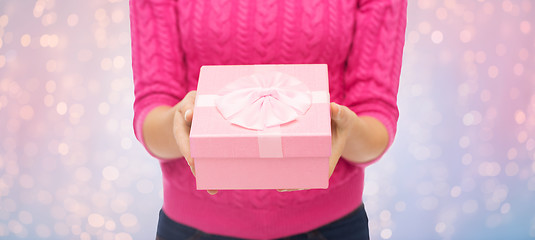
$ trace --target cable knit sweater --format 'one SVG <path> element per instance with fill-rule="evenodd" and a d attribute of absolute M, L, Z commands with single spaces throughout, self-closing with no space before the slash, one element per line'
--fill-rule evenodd
<path fill-rule="evenodd" d="M 238 64 L 328 63 L 331 100 L 347 106 L 360 116 L 374 116 L 386 126 L 391 144 L 395 135 L 398 113 L 396 101 L 400 72 L 406 20 L 406 0 L 130 0 L 133 66 L 135 87 L 134 128 L 137 138 L 143 144 L 142 127 L 145 116 L 156 106 L 165 105 L 174 106 L 188 92 L 196 88 L 201 65 Z M 236 237 L 262 239 L 277 238 L 308 231 L 333 221 L 349 213 L 361 204 L 365 167 L 373 161 L 366 164 L 353 164 L 341 158 L 332 177 L 328 189 L 280 193 L 273 190 L 222 191 L 212 197 L 205 191 L 195 191 L 195 180 L 183 158 L 170 161 L 160 161 L 164 187 L 164 212 L 173 220 L 199 229 L 205 232 Z"/>

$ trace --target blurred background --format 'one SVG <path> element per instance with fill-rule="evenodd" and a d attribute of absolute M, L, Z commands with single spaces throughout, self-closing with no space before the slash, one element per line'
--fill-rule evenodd
<path fill-rule="evenodd" d="M 466 1 L 444 0 L 409 0 L 405 50 L 399 95 L 400 116 L 397 137 L 391 149 L 380 162 L 367 168 L 364 201 L 368 211 L 372 239 L 535 239 L 535 2 L 528 0 L 478 0 Z M 128 0 L 70 1 L 38 0 L 34 1 L 0 0 L 0 239 L 82 239 L 126 240 L 154 238 L 158 212 L 162 203 L 161 175 L 157 161 L 151 158 L 133 136 L 132 123 L 133 90 L 131 65 Z"/>

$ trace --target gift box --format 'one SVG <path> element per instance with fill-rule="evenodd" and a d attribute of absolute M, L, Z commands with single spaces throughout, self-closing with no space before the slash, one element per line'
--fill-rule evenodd
<path fill-rule="evenodd" d="M 201 67 L 190 134 L 190 151 L 195 164 L 197 190 L 247 189 L 302 189 L 327 188 L 329 177 L 329 157 L 331 153 L 330 102 L 329 94 L 327 64 L 290 64 L 288 65 L 240 65 L 206 66 Z"/>

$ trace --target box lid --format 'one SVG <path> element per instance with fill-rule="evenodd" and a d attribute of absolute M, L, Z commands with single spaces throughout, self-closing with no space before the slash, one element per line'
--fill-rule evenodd
<path fill-rule="evenodd" d="M 326 157 L 331 155 L 330 105 L 329 101 L 327 64 L 289 64 L 287 65 L 237 65 L 203 66 L 200 72 L 193 118 L 190 135 L 190 149 L 192 158 L 249 158 Z M 262 129 L 252 129 L 231 123 L 218 109 L 215 102 L 218 97 L 224 94 L 224 90 L 232 83 L 240 79 L 247 79 L 248 76 L 260 74 L 269 74 L 274 72 L 279 73 L 298 79 L 305 85 L 312 97 L 312 102 L 304 114 L 297 116 L 295 120 L 278 125 L 268 126 Z"/>

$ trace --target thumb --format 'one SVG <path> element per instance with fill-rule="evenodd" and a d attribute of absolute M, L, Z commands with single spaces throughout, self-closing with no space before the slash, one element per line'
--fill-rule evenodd
<path fill-rule="evenodd" d="M 196 95 L 196 91 L 190 91 L 184 97 L 180 103 L 180 112 L 184 114 L 184 119 L 187 125 L 191 125 L 192 120 L 193 116 L 193 112 L 195 101 Z"/>
<path fill-rule="evenodd" d="M 184 120 L 185 120 L 187 124 L 191 124 L 193 116 L 193 108 L 189 108 L 185 110 L 184 115 Z"/>
<path fill-rule="evenodd" d="M 353 111 L 350 110 L 350 109 L 345 106 L 337 104 L 338 103 L 331 102 L 331 119 L 336 126 L 338 127 L 345 128 L 351 125 L 351 123 L 353 120 L 353 116 L 356 116 Z"/>
<path fill-rule="evenodd" d="M 342 106 L 341 106 L 338 104 L 333 102 L 332 101 L 330 105 L 331 111 L 330 110 L 331 115 L 331 119 L 337 122 L 341 120 L 343 117 L 343 111 Z"/>

